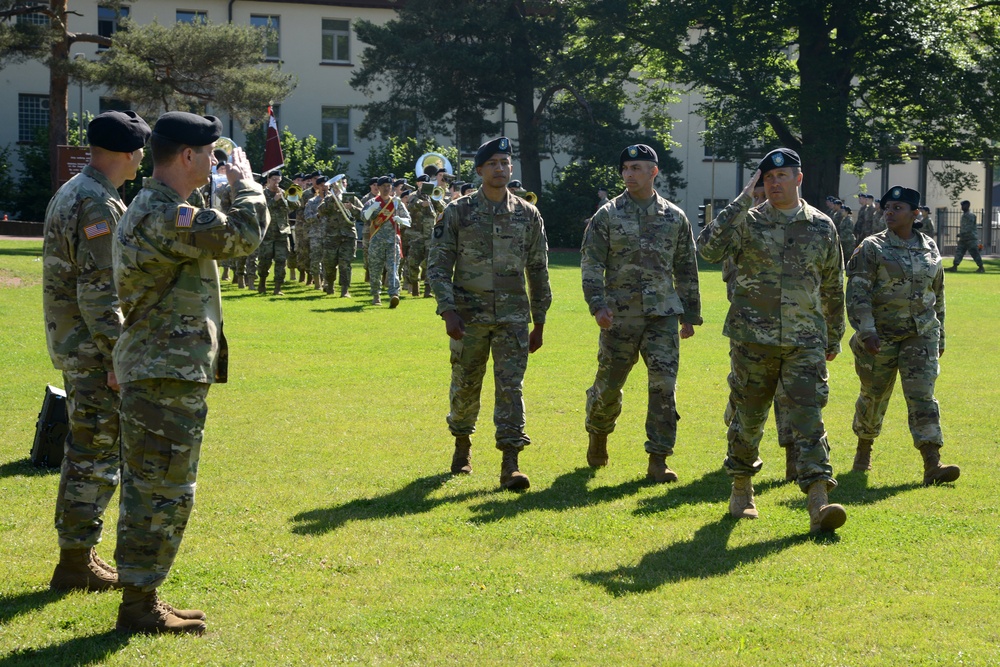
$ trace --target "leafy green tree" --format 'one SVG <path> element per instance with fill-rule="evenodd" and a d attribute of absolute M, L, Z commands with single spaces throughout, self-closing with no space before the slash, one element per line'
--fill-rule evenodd
<path fill-rule="evenodd" d="M 361 66 L 352 77 L 352 86 L 369 94 L 378 94 L 378 101 L 363 106 L 366 116 L 358 131 L 364 137 L 399 135 L 401 123 L 410 122 L 418 135 L 425 130 L 440 133 L 457 126 L 458 143 L 467 143 L 467 138 L 504 132 L 502 126 L 483 120 L 504 104 L 513 109 L 518 139 L 516 146 L 520 178 L 529 190 L 541 190 L 541 157 L 555 148 L 554 114 L 571 112 L 577 122 L 572 124 L 572 134 L 586 136 L 592 128 L 608 121 L 592 112 L 597 100 L 618 108 L 624 105 L 623 83 L 630 77 L 635 54 L 627 48 L 584 48 L 583 35 L 593 34 L 592 44 L 599 42 L 602 28 L 569 12 L 568 3 L 521 0 L 483 0 L 474 3 L 461 0 L 410 0 L 397 8 L 397 18 L 381 25 L 359 20 L 354 26 L 360 40 L 370 46 L 361 55 Z"/>
<path fill-rule="evenodd" d="M 454 171 L 461 162 L 456 148 L 436 145 L 431 139 L 420 142 L 413 138 L 388 137 L 386 140 L 371 150 L 363 166 L 362 174 L 369 177 L 392 174 L 397 178 L 404 178 L 413 185 L 417 175 L 415 171 L 417 160 L 426 153 L 434 152 L 444 156 L 451 164 Z M 465 160 L 459 169 L 461 179 L 467 182 L 475 182 L 476 176 L 473 161 Z M 366 191 L 367 181 L 362 189 Z"/>
<path fill-rule="evenodd" d="M 644 0 L 576 0 L 577 7 L 642 56 L 646 69 L 661 79 L 701 90 L 706 98 L 700 109 L 709 127 L 708 137 L 719 154 L 747 162 L 770 146 L 783 145 L 801 152 L 805 166 L 804 195 L 812 202 L 838 191 L 842 165 L 860 166 L 866 161 L 901 161 L 919 144 L 931 156 L 989 157 L 994 152 L 991 143 L 1000 128 L 1000 108 L 992 102 L 998 76 L 997 8 L 985 5 L 974 8 L 955 0 L 924 0 L 908 3 L 895 0 L 781 0 L 764 4 L 742 0 L 688 0 L 652 7 Z"/>
<path fill-rule="evenodd" d="M 336 147 L 323 145 L 313 134 L 300 139 L 285 127 L 281 133 L 280 139 L 285 165 L 282 171 L 286 177 L 292 177 L 295 173 L 319 171 L 329 176 L 347 172 L 349 165 L 336 151 Z M 247 133 L 245 150 L 253 168 L 258 170 L 264 162 L 266 129 L 262 127 Z"/>

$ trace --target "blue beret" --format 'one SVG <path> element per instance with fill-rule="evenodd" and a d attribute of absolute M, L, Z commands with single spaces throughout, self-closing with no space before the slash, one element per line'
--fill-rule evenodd
<path fill-rule="evenodd" d="M 156 122 L 152 131 L 153 135 L 167 139 L 176 143 L 192 146 L 205 146 L 213 143 L 221 137 L 223 128 L 220 120 L 214 116 L 202 116 L 186 112 L 174 111 L 163 114 Z"/>
<path fill-rule="evenodd" d="M 619 173 L 627 161 L 649 161 L 658 164 L 658 157 L 654 149 L 647 145 L 643 144 L 635 144 L 627 147 L 621 152 L 619 160 Z"/>
<path fill-rule="evenodd" d="M 880 205 L 884 208 L 889 201 L 899 201 L 909 204 L 915 209 L 919 207 L 920 195 L 918 191 L 908 188 L 900 186 L 893 186 L 880 198 Z"/>
<path fill-rule="evenodd" d="M 507 137 L 502 136 L 482 144 L 476 152 L 474 163 L 476 168 L 480 167 L 495 154 L 500 153 L 510 155 L 512 151 L 510 141 Z"/>
<path fill-rule="evenodd" d="M 143 147 L 149 138 L 151 131 L 147 123 L 133 111 L 109 111 L 100 114 L 92 119 L 87 130 L 89 144 L 111 151 L 127 153 L 135 151 Z"/>
<path fill-rule="evenodd" d="M 392 179 L 388 176 L 383 176 L 378 178 L 377 183 L 379 185 L 383 185 L 390 184 L 392 183 Z"/>
<path fill-rule="evenodd" d="M 798 154 L 793 150 L 785 148 L 779 148 L 768 153 L 758 164 L 758 168 L 763 174 L 773 169 L 787 167 L 801 167 L 801 160 Z M 827 201 L 832 201 L 829 197 Z"/>

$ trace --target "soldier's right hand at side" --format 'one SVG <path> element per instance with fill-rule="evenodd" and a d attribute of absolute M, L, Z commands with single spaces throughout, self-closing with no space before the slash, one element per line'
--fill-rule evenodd
<path fill-rule="evenodd" d="M 446 331 L 449 337 L 456 340 L 461 340 L 464 336 L 464 323 L 461 317 L 453 309 L 442 313 L 442 317 L 446 325 Z"/>
<path fill-rule="evenodd" d="M 598 326 L 602 329 L 608 329 L 611 327 L 614 315 L 610 308 L 605 307 L 597 311 L 594 316 Z"/>
<path fill-rule="evenodd" d="M 227 179 L 231 187 L 235 189 L 237 183 L 241 180 L 252 180 L 252 169 L 244 151 L 241 147 L 236 147 L 233 151 L 230 157 L 230 165 L 226 172 Z"/>
<path fill-rule="evenodd" d="M 862 341 L 865 348 L 870 354 L 875 355 L 879 353 L 881 348 L 879 337 L 875 334 L 871 334 L 863 339 Z"/>
<path fill-rule="evenodd" d="M 120 386 L 117 380 L 116 375 L 114 371 L 107 371 L 107 386 L 112 390 L 117 392 L 120 390 Z"/>

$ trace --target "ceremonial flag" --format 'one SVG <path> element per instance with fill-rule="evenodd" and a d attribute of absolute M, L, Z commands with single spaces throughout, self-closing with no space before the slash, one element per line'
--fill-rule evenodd
<path fill-rule="evenodd" d="M 268 120 L 265 149 L 264 163 L 262 173 L 266 174 L 284 166 L 283 152 L 282 152 L 277 124 L 274 116 L 272 107 L 268 106 Z"/>

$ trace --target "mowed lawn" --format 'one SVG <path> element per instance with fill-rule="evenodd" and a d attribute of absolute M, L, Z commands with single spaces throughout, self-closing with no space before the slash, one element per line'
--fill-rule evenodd
<path fill-rule="evenodd" d="M 609 442 L 611 465 L 595 472 L 585 465 L 584 393 L 594 377 L 598 331 L 581 296 L 578 253 L 551 253 L 552 303 L 542 349 L 531 357 L 525 383 L 527 430 L 533 441 L 520 458 L 532 488 L 522 496 L 498 490 L 500 454 L 492 445 L 493 383 L 488 373 L 471 477 L 448 474 L 452 445 L 445 421 L 450 370 L 447 338 L 432 299 L 404 297 L 398 309 L 372 307 L 357 262 L 351 299 L 339 299 L 296 284 L 280 299 L 224 286 L 226 332 L 230 342 L 230 383 L 212 387 L 194 512 L 177 561 L 160 594 L 175 606 L 206 609 L 209 629 L 203 637 L 122 637 L 113 631 L 118 594 L 53 594 L 46 588 L 58 554 L 52 519 L 58 474 L 34 468 L 26 461 L 45 384 L 63 384 L 47 357 L 41 313 L 40 241 L 0 241 L 0 665 L 548 665 L 1000 665 L 1000 450 L 1000 348 L 1000 261 L 989 261 L 987 276 L 971 274 L 971 261 L 947 279 L 947 347 L 937 388 L 946 442 L 943 459 L 963 468 L 955 485 L 923 488 L 921 460 L 910 439 L 898 386 L 868 475 L 849 472 L 856 441 L 850 428 L 858 385 L 849 351 L 830 364 L 830 403 L 824 413 L 839 485 L 830 498 L 847 506 L 848 522 L 834 537 L 810 538 L 804 493 L 783 481 L 784 463 L 771 421 L 761 447 L 766 467 L 755 480 L 761 519 L 740 523 L 728 518 L 729 481 L 722 472 L 728 343 L 721 333 L 727 302 L 717 266 L 702 265 L 703 326 L 682 345 L 678 398 L 680 440 L 670 461 L 680 483 L 658 487 L 645 482 L 644 424 L 646 371 L 640 362 L 626 387 L 624 412 Z M 101 555 L 113 559 L 117 505 L 108 510 Z"/>

